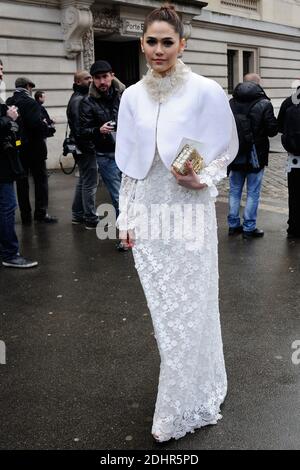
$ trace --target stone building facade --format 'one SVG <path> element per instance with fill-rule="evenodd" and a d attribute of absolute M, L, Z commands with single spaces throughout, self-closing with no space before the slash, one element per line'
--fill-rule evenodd
<path fill-rule="evenodd" d="M 163 2 L 156 0 L 6 0 L 0 2 L 0 57 L 4 64 L 7 95 L 11 94 L 16 76 L 28 75 L 38 87 L 46 91 L 48 111 L 58 122 L 58 131 L 55 137 L 49 140 L 49 167 L 56 167 L 66 126 L 65 109 L 72 90 L 73 75 L 76 70 L 89 67 L 94 59 L 104 58 L 111 62 L 116 73 L 126 85 L 132 84 L 142 76 L 145 70 L 145 63 L 139 47 L 139 38 L 142 31 L 143 19 L 148 11 Z M 291 93 L 293 83 L 300 78 L 300 31 L 299 26 L 300 0 L 189 0 L 175 0 L 175 4 L 183 19 L 188 40 L 183 59 L 196 72 L 218 81 L 228 94 L 248 70 L 258 72 L 262 77 L 264 87 L 277 110 L 283 99 Z"/>

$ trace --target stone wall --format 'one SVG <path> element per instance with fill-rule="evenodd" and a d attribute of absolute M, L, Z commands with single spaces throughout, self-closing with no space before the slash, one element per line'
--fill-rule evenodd
<path fill-rule="evenodd" d="M 207 0 L 208 4 L 207 9 L 211 11 L 222 13 L 222 14 L 243 17 L 250 19 L 257 19 L 259 20 L 287 26 L 299 27 L 300 5 L 300 0 Z"/>
<path fill-rule="evenodd" d="M 231 45 L 256 49 L 257 53 L 257 71 L 262 77 L 262 83 L 268 95 L 272 100 L 274 107 L 278 110 L 283 99 L 290 95 L 293 82 L 300 77 L 300 37 L 298 29 L 255 20 L 220 15 L 203 10 L 203 14 L 193 21 L 192 35 L 188 42 L 188 46 L 183 59 L 191 65 L 194 71 L 216 80 L 227 92 L 227 48 Z"/>

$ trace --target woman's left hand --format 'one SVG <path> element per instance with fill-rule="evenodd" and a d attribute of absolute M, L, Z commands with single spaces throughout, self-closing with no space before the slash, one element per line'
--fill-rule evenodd
<path fill-rule="evenodd" d="M 199 180 L 198 176 L 193 169 L 192 164 L 189 160 L 186 164 L 188 171 L 187 175 L 182 175 L 178 173 L 173 169 L 171 169 L 172 174 L 174 175 L 179 185 L 189 189 L 199 190 L 203 189 L 207 187 L 207 185 L 205 184 L 200 183 Z"/>

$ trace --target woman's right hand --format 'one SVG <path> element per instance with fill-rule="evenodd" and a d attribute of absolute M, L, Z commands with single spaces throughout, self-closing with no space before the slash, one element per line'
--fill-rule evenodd
<path fill-rule="evenodd" d="M 128 231 L 120 231 L 119 234 L 119 238 L 122 243 L 124 247 L 129 249 L 133 247 L 135 243 L 135 238 L 133 229 Z"/>

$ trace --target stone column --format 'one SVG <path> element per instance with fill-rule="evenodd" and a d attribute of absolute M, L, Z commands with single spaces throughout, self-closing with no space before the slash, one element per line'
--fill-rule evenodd
<path fill-rule="evenodd" d="M 192 27 L 191 23 L 193 18 L 193 16 L 189 14 L 182 13 L 181 16 L 182 21 L 184 26 L 184 36 L 187 41 L 191 36 L 192 32 Z"/>
<path fill-rule="evenodd" d="M 63 34 L 65 49 L 67 58 L 72 59 L 76 58 L 79 54 L 83 54 L 82 61 L 84 67 L 88 69 L 94 60 L 93 20 L 93 16 L 90 8 L 94 1 L 95 0 L 61 0 L 61 23 Z"/>
<path fill-rule="evenodd" d="M 91 27 L 84 33 L 83 38 L 83 65 L 84 69 L 89 71 L 91 66 L 94 62 L 95 61 L 94 42 L 94 32 L 93 27 Z"/>

